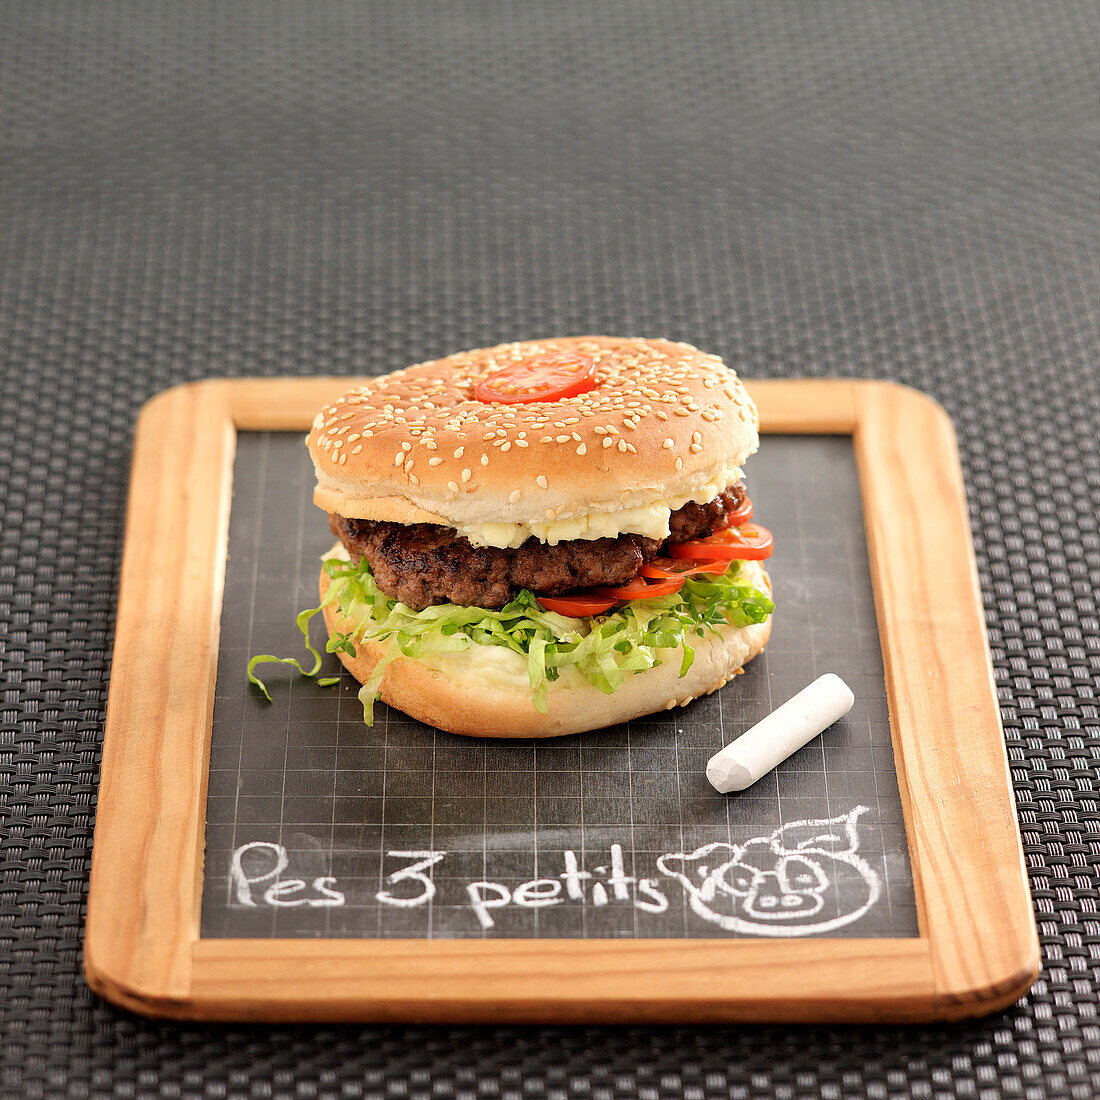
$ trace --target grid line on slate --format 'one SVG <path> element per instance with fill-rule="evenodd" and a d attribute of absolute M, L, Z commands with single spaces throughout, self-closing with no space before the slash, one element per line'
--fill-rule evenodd
<path fill-rule="evenodd" d="M 716 923 L 729 913 L 775 923 L 764 904 L 820 913 L 788 921 L 792 929 L 843 916 L 863 886 L 838 879 L 820 894 L 783 890 L 759 843 L 782 823 L 837 817 L 866 805 L 858 824 L 861 852 L 882 879 L 884 899 L 861 919 L 813 934 L 875 936 L 916 935 L 916 913 L 896 782 L 852 442 L 844 437 L 766 437 L 748 472 L 759 519 L 775 531 L 778 549 L 770 564 L 778 608 L 769 648 L 725 688 L 690 705 L 602 731 L 549 741 L 481 741 L 441 733 L 379 703 L 373 729 L 362 725 L 356 682 L 328 655 L 323 673 L 341 674 L 341 684 L 329 690 L 291 672 L 266 666 L 274 702 L 266 705 L 242 675 L 249 652 L 299 653 L 295 612 L 316 602 L 318 561 L 332 540 L 322 515 L 309 504 L 313 476 L 298 434 L 244 432 L 238 438 L 211 760 L 236 760 L 235 768 L 213 767 L 208 798 L 208 855 L 202 917 L 203 936 L 623 937 L 757 934 Z M 711 753 L 824 671 L 836 671 L 851 683 L 859 701 L 851 715 L 741 795 L 717 796 L 702 774 Z M 657 867 L 662 856 L 693 882 L 702 849 L 714 843 L 745 847 L 745 860 L 759 871 L 756 900 L 724 901 L 715 918 L 698 913 L 688 885 Z M 245 891 L 255 904 L 241 904 L 229 878 L 234 854 L 252 841 L 279 845 L 287 865 L 276 875 L 270 848 L 241 855 Z M 539 879 L 562 883 L 551 906 L 528 908 L 515 899 L 516 887 Z M 641 907 L 643 878 L 666 900 L 663 913 Z M 332 878 L 345 901 L 331 906 L 313 883 Z M 447 852 L 443 858 L 394 856 L 393 852 Z M 471 889 L 483 900 L 506 904 L 474 909 Z M 314 622 L 314 644 L 323 638 L 319 619 Z"/>

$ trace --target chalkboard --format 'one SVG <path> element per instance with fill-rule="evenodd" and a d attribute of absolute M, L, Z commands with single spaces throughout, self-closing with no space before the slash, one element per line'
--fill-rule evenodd
<path fill-rule="evenodd" d="M 241 431 L 237 441 L 211 743 L 201 937 L 327 937 L 408 938 L 685 938 L 739 936 L 915 937 L 918 933 L 913 885 L 891 743 L 886 695 L 852 441 L 850 436 L 767 436 L 747 469 L 758 518 L 775 533 L 776 551 L 769 564 L 777 607 L 769 649 L 723 689 L 686 707 L 602 731 L 546 741 L 480 741 L 437 731 L 379 704 L 373 728 L 363 725 L 355 681 L 329 656 L 325 671 L 342 679 L 329 688 L 280 670 L 271 675 L 272 704 L 245 681 L 245 664 L 252 653 L 301 654 L 294 615 L 316 602 L 319 559 L 332 543 L 323 515 L 311 505 L 313 475 L 300 433 Z M 745 793 L 718 796 L 703 777 L 707 757 L 817 676 L 830 670 L 845 678 L 857 697 L 852 713 Z M 734 892 L 712 897 L 701 884 L 718 863 L 728 863 Z"/>
<path fill-rule="evenodd" d="M 442 734 L 381 707 L 376 727 L 363 727 L 353 682 L 326 688 L 284 672 L 267 704 L 243 677 L 250 653 L 299 651 L 294 612 L 313 601 L 326 524 L 310 503 L 310 474 L 301 440 L 312 413 L 352 384 L 340 379 L 219 379 L 173 388 L 147 402 L 137 423 L 83 955 L 89 987 L 134 1011 L 189 1019 L 466 1022 L 903 1021 L 954 1019 L 994 1011 L 1021 997 L 1039 972 L 1039 950 L 1016 823 L 953 433 L 943 410 L 918 392 L 880 382 L 844 380 L 759 381 L 750 388 L 761 414 L 762 452 L 751 461 L 750 484 L 760 517 L 777 532 L 775 633 L 766 654 L 714 696 L 613 729 L 554 741 L 488 742 Z M 854 688 L 858 704 L 843 721 L 745 793 L 720 797 L 704 781 L 706 758 L 823 670 L 839 672 Z"/>

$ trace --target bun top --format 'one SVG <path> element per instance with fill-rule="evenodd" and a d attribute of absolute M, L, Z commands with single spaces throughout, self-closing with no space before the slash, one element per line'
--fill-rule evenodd
<path fill-rule="evenodd" d="M 667 513 L 691 499 L 709 500 L 740 475 L 739 467 L 758 446 L 757 410 L 734 372 L 719 359 L 680 342 L 592 336 L 521 342 L 464 352 L 374 378 L 323 409 L 315 419 L 307 442 L 317 473 L 316 505 L 346 517 L 441 524 L 458 529 L 476 544 L 517 545 L 532 534 L 548 542 L 654 528 L 654 511 Z M 475 392 L 482 380 L 500 370 L 547 355 L 585 355 L 594 362 L 594 386 L 586 392 L 557 399 L 511 404 L 478 401 Z"/>

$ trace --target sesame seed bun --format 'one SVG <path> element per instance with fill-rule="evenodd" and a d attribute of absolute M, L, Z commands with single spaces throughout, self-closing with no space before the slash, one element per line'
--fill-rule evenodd
<path fill-rule="evenodd" d="M 535 710 L 526 677 L 486 675 L 483 650 L 515 657 L 502 647 L 475 645 L 436 664 L 400 656 L 387 667 L 381 686 L 381 699 L 426 724 L 458 734 L 483 737 L 542 738 L 598 729 L 685 704 L 720 688 L 765 647 L 771 632 L 771 616 L 762 623 L 741 628 L 725 627 L 694 640 L 695 659 L 687 674 L 681 678 L 678 650 L 657 667 L 626 676 L 620 689 L 608 696 L 579 677 L 563 677 L 549 686 L 547 714 Z M 339 650 L 339 659 L 360 682 L 365 682 L 389 643 L 358 641 L 354 658 Z M 770 595 L 770 579 L 758 561 L 743 563 L 745 581 Z M 344 627 L 335 603 L 322 609 L 330 636 Z M 329 577 L 322 570 L 319 583 L 322 601 L 329 586 Z"/>
<path fill-rule="evenodd" d="M 321 410 L 307 440 L 317 473 L 316 505 L 344 517 L 463 527 L 480 524 L 537 525 L 689 498 L 732 476 L 758 445 L 758 412 L 735 374 L 716 357 L 671 341 L 590 336 L 514 343 L 457 354 L 373 379 Z M 580 353 L 594 359 L 596 384 L 592 391 L 553 401 L 511 405 L 479 402 L 473 395 L 480 380 L 504 367 L 542 353 Z"/>

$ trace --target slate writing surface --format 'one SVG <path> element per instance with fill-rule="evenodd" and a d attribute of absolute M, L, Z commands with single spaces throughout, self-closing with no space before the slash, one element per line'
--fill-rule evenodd
<path fill-rule="evenodd" d="M 373 728 L 363 726 L 355 681 L 344 671 L 339 686 L 325 688 L 274 665 L 267 668 L 274 702 L 268 705 L 244 679 L 251 653 L 303 654 L 294 616 L 316 602 L 319 559 L 333 542 L 323 516 L 311 503 L 313 473 L 299 433 L 243 432 L 238 437 L 213 724 L 201 936 L 208 937 L 589 938 L 757 936 L 916 936 L 916 909 L 893 757 L 854 455 L 849 437 L 766 436 L 746 472 L 758 519 L 775 533 L 776 551 L 769 564 L 778 607 L 767 651 L 722 690 L 689 706 L 602 731 L 547 741 L 483 741 L 441 733 L 381 704 Z M 726 797 L 716 794 L 703 776 L 707 757 L 817 676 L 829 670 L 843 676 L 857 696 L 852 713 L 747 791 Z M 324 674 L 342 674 L 338 661 L 329 655 Z"/>

